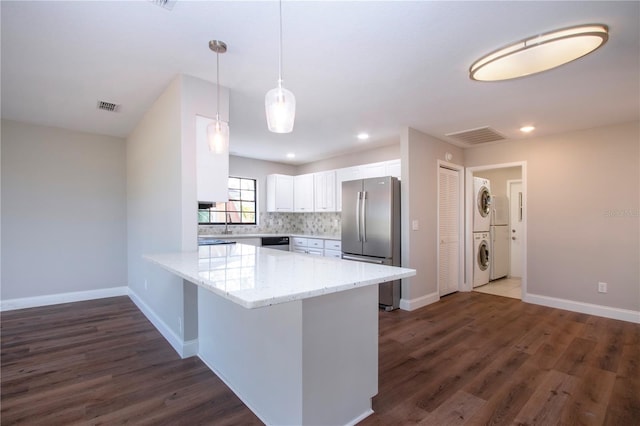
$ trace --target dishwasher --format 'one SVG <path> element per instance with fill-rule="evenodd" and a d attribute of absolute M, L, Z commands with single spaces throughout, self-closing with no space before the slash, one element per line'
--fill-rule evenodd
<path fill-rule="evenodd" d="M 290 237 L 285 237 L 279 236 L 281 237 L 261 237 L 261 246 L 267 248 L 285 251 L 289 251 Z"/>

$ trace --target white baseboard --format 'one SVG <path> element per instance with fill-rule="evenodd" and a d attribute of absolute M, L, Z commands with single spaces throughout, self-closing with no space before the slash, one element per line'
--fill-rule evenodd
<path fill-rule="evenodd" d="M 263 423 L 267 425 L 269 424 L 266 420 L 260 416 L 252 406 L 244 395 L 237 390 L 217 368 L 210 364 L 202 357 L 198 355 L 199 359 L 221 380 L 225 383 L 225 384 L 243 403 Z"/>
<path fill-rule="evenodd" d="M 128 295 L 128 287 L 123 286 L 117 287 L 102 289 L 73 292 L 21 298 L 2 300 L 0 303 L 0 311 L 5 311 L 28 308 L 83 301 L 97 299 Z"/>
<path fill-rule="evenodd" d="M 198 354 L 198 340 L 184 341 L 169 328 L 160 318 L 130 287 L 129 289 L 129 296 L 132 301 L 155 327 L 182 358 L 187 358 Z"/>
<path fill-rule="evenodd" d="M 407 311 L 412 311 L 417 309 L 431 304 L 436 302 L 440 300 L 439 294 L 436 292 L 427 295 L 412 299 L 400 299 L 400 309 Z"/>
<path fill-rule="evenodd" d="M 345 426 L 352 426 L 356 425 L 371 415 L 375 413 L 374 412 L 371 408 L 354 419 L 348 422 Z"/>
<path fill-rule="evenodd" d="M 523 301 L 525 302 L 582 313 L 636 323 L 640 323 L 640 311 L 636 311 L 617 308 L 563 299 L 527 293 L 524 297 Z"/>

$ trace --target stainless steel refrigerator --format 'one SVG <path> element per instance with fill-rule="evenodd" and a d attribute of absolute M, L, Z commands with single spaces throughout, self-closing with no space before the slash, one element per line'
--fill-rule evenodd
<path fill-rule="evenodd" d="M 346 181 L 342 183 L 342 210 L 341 217 L 342 259 L 395 266 L 400 266 L 400 183 L 396 177 L 385 177 Z M 379 286 L 379 305 L 387 310 L 398 309 L 400 299 L 400 280 L 383 283 Z"/>

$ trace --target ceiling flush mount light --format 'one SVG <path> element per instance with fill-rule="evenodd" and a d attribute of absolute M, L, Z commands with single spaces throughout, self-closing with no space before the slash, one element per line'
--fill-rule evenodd
<path fill-rule="evenodd" d="M 280 0 L 279 5 L 279 71 L 278 86 L 268 92 L 265 97 L 265 105 L 268 128 L 271 132 L 278 133 L 289 133 L 293 130 L 295 115 L 296 102 L 293 93 L 282 86 L 283 79 L 282 78 L 282 2 Z"/>
<path fill-rule="evenodd" d="M 549 70 L 577 59 L 590 53 L 604 44 L 608 39 L 608 26 L 600 24 L 591 24 L 562 29 L 528 38 L 495 51 L 479 59 L 472 64 L 469 71 L 471 80 L 484 81 L 496 81 L 513 79 Z"/>
<path fill-rule="evenodd" d="M 286 156 L 288 159 L 292 159 L 296 157 L 295 153 L 287 153 Z"/>
<path fill-rule="evenodd" d="M 524 133 L 529 133 L 535 130 L 535 127 L 533 126 L 524 126 L 520 128 L 520 131 Z"/>
<path fill-rule="evenodd" d="M 218 40 L 211 40 L 209 43 L 209 48 L 216 53 L 216 99 L 217 105 L 215 121 L 207 127 L 207 135 L 210 151 L 218 154 L 226 152 L 228 150 L 229 142 L 229 128 L 228 123 L 220 119 L 220 104 L 219 100 L 220 96 L 219 73 L 219 54 L 224 54 L 227 50 L 227 44 Z"/>
<path fill-rule="evenodd" d="M 362 132 L 357 135 L 357 139 L 361 140 L 362 141 L 368 140 L 370 136 L 369 135 L 368 133 Z"/>

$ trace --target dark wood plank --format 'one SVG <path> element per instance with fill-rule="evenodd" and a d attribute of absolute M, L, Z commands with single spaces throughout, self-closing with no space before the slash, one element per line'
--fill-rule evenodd
<path fill-rule="evenodd" d="M 236 421 L 242 424 L 262 424 L 237 396 L 197 358 L 181 359 L 127 297 L 114 298 L 1 313 L 1 399 L 1 425 L 22 423 L 43 425 L 92 424 L 185 424 L 222 424 Z"/>
<path fill-rule="evenodd" d="M 374 414 L 360 423 L 364 425 L 507 425 L 514 424 L 603 425 L 640 425 L 640 325 L 527 304 L 518 300 L 477 293 L 458 293 L 445 297 L 439 302 L 412 312 L 379 312 L 379 391 L 373 400 Z M 174 425 L 178 424 L 249 425 L 262 423 L 197 357 L 182 360 L 128 298 L 121 297 L 0 313 L 1 373 L 0 382 L 1 424 L 73 425 L 106 424 Z"/>
<path fill-rule="evenodd" d="M 640 325 L 524 303 L 518 300 L 477 293 L 459 293 L 446 297 L 437 303 L 412 312 L 380 312 L 380 363 L 379 392 L 373 401 L 374 414 L 360 423 L 364 425 L 446 424 L 487 425 L 536 424 L 590 425 L 595 424 L 640 425 L 640 389 L 632 377 L 638 376 L 640 345 Z"/>

